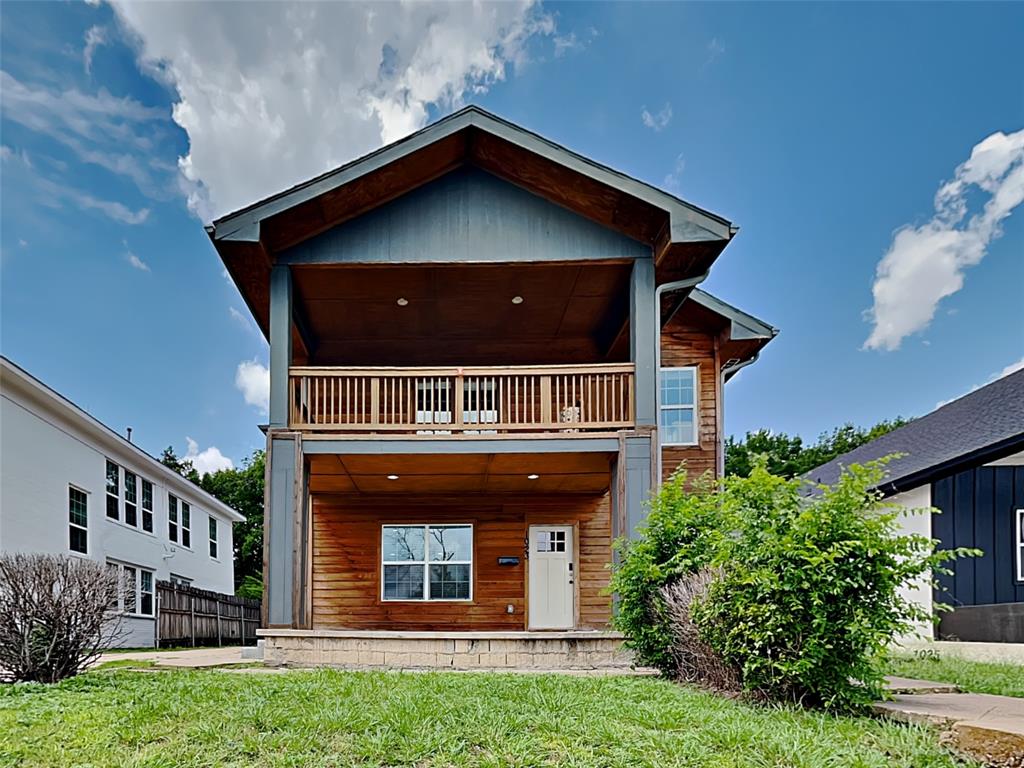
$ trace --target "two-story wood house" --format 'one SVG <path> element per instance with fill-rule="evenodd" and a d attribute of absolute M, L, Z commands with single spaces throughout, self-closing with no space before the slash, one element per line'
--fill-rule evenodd
<path fill-rule="evenodd" d="M 775 329 L 697 289 L 737 229 L 727 221 L 474 107 L 468 107 L 390 146 L 212 223 L 208 234 L 270 343 L 270 398 L 265 546 L 265 631 L 268 659 L 288 662 L 426 666 L 589 665 L 616 663 L 614 636 L 605 633 L 613 606 L 607 587 L 614 538 L 632 534 L 644 520 L 646 499 L 662 477 L 685 460 L 691 473 L 722 471 L 723 384 L 774 336 Z"/>

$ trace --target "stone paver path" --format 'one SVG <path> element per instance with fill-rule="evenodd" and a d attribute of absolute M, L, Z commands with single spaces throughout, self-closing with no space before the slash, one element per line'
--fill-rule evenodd
<path fill-rule="evenodd" d="M 250 663 L 242 658 L 242 647 L 230 647 L 218 648 L 212 647 L 181 650 L 158 650 L 102 654 L 96 664 L 117 661 L 148 661 L 164 667 L 195 668 L 214 667 L 233 664 Z"/>
<path fill-rule="evenodd" d="M 934 724 L 943 729 L 952 747 L 990 765 L 1024 768 L 1024 699 L 994 695 L 948 692 L 949 686 L 945 684 L 894 678 L 889 681 L 891 690 L 915 692 L 895 693 L 890 701 L 878 703 L 874 708 L 877 713 L 902 721 Z"/>

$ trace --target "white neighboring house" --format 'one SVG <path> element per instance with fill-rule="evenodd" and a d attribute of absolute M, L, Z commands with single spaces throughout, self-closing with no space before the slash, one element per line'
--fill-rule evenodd
<path fill-rule="evenodd" d="M 171 580 L 226 594 L 234 593 L 232 523 L 245 520 L 240 514 L 181 476 L 0 355 L 0 552 L 41 552 L 85 557 L 118 566 L 136 586 L 133 592 L 123 595 L 119 605 L 126 617 L 121 645 L 131 647 L 153 646 L 155 639 L 156 580 Z"/>
<path fill-rule="evenodd" d="M 942 614 L 937 629 L 930 624 L 917 626 L 917 634 L 927 639 L 1024 643 L 1024 369 L 1010 374 L 942 406 L 932 412 L 810 471 L 806 476 L 816 482 L 833 484 L 845 466 L 896 455 L 887 466 L 887 477 L 876 489 L 892 504 L 911 510 L 932 509 L 931 514 L 904 513 L 901 520 L 903 530 L 936 539 L 941 550 L 963 547 L 981 550 L 979 556 L 959 559 L 949 565 L 952 574 L 937 574 L 939 589 L 933 591 L 927 583 L 905 584 L 901 594 L 931 612 L 938 601 L 953 609 Z"/>

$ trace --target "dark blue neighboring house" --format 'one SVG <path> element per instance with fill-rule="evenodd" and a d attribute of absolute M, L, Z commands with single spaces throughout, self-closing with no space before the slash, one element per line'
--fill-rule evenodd
<path fill-rule="evenodd" d="M 907 588 L 914 598 L 929 606 L 940 601 L 954 608 L 943 615 L 936 631 L 938 639 L 973 641 L 1024 642 L 1024 370 L 1019 370 L 941 407 L 931 413 L 809 472 L 809 479 L 828 484 L 836 481 L 843 467 L 893 454 L 904 454 L 889 464 L 889 476 L 878 489 L 893 501 L 911 508 L 932 506 L 935 510 L 929 518 L 907 518 L 907 529 L 928 534 L 940 542 L 942 548 L 970 547 L 982 550 L 982 556 L 957 560 L 952 575 L 940 575 L 939 588 L 929 595 L 930 590 Z"/>

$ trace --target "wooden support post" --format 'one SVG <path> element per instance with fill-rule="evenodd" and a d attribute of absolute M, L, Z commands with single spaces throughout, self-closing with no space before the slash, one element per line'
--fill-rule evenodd
<path fill-rule="evenodd" d="M 552 411 L 552 398 L 551 375 L 545 375 L 540 377 L 541 403 L 541 423 L 545 426 L 550 426 L 553 424 Z"/>
<path fill-rule="evenodd" d="M 195 635 L 195 600 L 194 596 L 190 596 L 190 623 L 191 643 L 194 648 L 196 644 Z"/>
<path fill-rule="evenodd" d="M 219 597 L 216 602 L 216 615 L 217 623 L 218 643 L 218 647 L 221 647 L 223 645 L 222 640 L 222 633 L 221 610 L 221 602 Z"/>

